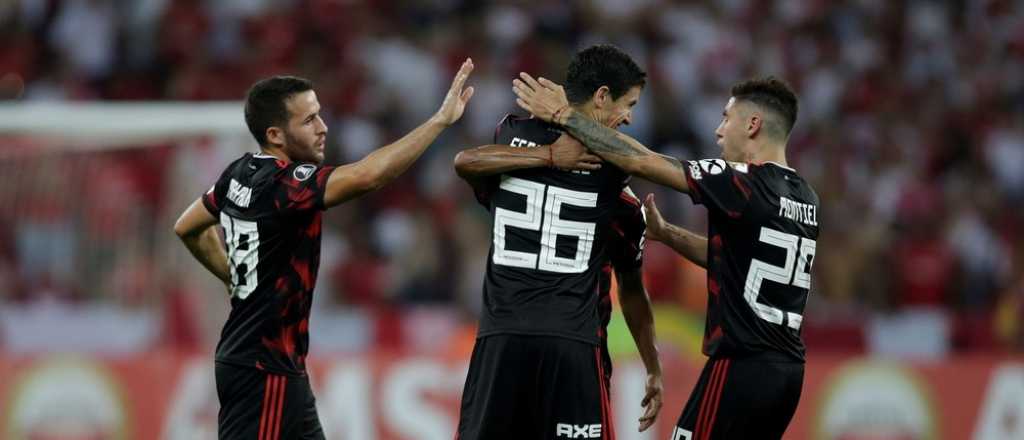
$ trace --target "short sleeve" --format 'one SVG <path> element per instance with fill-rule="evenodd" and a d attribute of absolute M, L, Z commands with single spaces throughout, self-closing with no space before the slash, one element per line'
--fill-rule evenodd
<path fill-rule="evenodd" d="M 215 217 L 219 217 L 221 211 L 223 207 L 225 197 L 229 179 L 222 177 L 201 197 L 202 202 L 208 211 Z"/>
<path fill-rule="evenodd" d="M 511 130 L 510 126 L 512 121 L 512 115 L 506 115 L 496 126 L 493 138 L 493 143 L 501 145 L 510 145 L 512 138 Z"/>
<path fill-rule="evenodd" d="M 275 207 L 280 212 L 288 213 L 312 210 L 325 210 L 324 198 L 329 176 L 336 168 L 332 166 L 321 166 L 305 163 L 292 163 L 285 168 L 279 178 L 280 188 L 275 198 Z"/>
<path fill-rule="evenodd" d="M 741 217 L 751 198 L 751 192 L 750 177 L 748 173 L 748 165 L 744 163 L 728 162 L 721 159 L 703 159 L 696 161 L 686 161 L 685 174 L 691 197 L 695 203 L 704 205 L 709 209 L 720 211 L 732 218 L 737 218 Z"/>
<path fill-rule="evenodd" d="M 610 224 L 610 240 L 609 245 L 611 262 L 617 271 L 624 271 L 637 270 L 642 267 L 646 225 L 645 219 L 640 200 L 634 194 L 628 186 L 623 189 L 615 203 Z"/>

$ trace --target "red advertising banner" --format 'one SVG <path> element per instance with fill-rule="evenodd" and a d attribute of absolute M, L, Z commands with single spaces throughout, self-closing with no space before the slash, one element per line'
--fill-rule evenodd
<path fill-rule="evenodd" d="M 844 440 L 915 440 L 962 439 L 995 440 L 1024 439 L 1024 358 L 959 357 L 939 363 L 903 363 L 847 357 L 819 357 L 809 360 L 801 404 L 785 439 Z M 211 357 L 156 353 L 142 356 L 112 359 L 67 356 L 0 359 L 0 437 L 11 440 L 216 439 L 217 406 Z M 322 423 L 329 439 L 377 440 L 404 439 L 451 440 L 457 423 L 458 407 L 467 361 L 442 357 L 372 355 L 314 360 L 311 371 Z M 636 433 L 645 374 L 637 361 L 619 360 L 615 368 L 612 398 L 618 440 L 668 439 L 702 365 L 677 359 L 665 359 L 666 404 L 653 432 Z"/>

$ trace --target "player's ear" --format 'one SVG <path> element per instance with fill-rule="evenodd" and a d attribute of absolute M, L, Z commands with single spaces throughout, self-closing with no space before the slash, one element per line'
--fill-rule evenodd
<path fill-rule="evenodd" d="M 610 103 L 611 99 L 610 90 L 607 86 L 601 86 L 594 92 L 593 96 L 592 96 L 595 108 L 601 109 L 605 106 Z"/>
<path fill-rule="evenodd" d="M 749 117 L 747 129 L 748 137 L 752 138 L 756 136 L 761 130 L 763 126 L 764 120 L 763 116 L 759 112 L 754 112 Z"/>
<path fill-rule="evenodd" d="M 268 144 L 275 145 L 285 145 L 285 138 L 284 131 L 280 128 L 275 126 L 271 126 L 266 129 L 266 137 Z"/>

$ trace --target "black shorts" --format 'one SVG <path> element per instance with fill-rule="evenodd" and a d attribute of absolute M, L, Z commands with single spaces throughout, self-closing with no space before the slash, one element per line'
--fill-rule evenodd
<path fill-rule="evenodd" d="M 457 439 L 462 440 L 553 440 L 575 438 L 614 440 L 614 431 L 600 348 L 588 343 L 556 337 L 511 335 L 493 335 L 478 339 L 474 348 L 462 397 Z"/>
<path fill-rule="evenodd" d="M 218 436 L 219 440 L 232 439 L 260 440 L 297 439 L 324 439 L 308 377 L 304 376 L 285 376 L 273 374 L 257 369 L 216 362 L 215 369 L 216 385 L 220 406 L 218 417 Z"/>
<path fill-rule="evenodd" d="M 747 439 L 781 439 L 796 410 L 800 398 L 804 373 L 804 364 L 797 362 L 746 358 L 742 359 L 714 358 L 708 360 L 670 438 L 674 440 Z"/>

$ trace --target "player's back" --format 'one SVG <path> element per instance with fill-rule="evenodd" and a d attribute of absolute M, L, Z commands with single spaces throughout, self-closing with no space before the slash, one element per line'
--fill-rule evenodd
<path fill-rule="evenodd" d="M 608 258 L 607 226 L 628 177 L 621 170 L 606 163 L 597 171 L 565 171 L 548 168 L 522 169 L 501 175 L 481 201 L 487 204 L 493 216 L 493 237 L 484 286 L 484 306 L 478 335 L 511 334 L 558 336 L 597 344 L 600 321 L 597 310 L 599 274 Z M 495 135 L 495 143 L 528 148 L 552 143 L 563 133 L 555 127 L 537 119 L 510 116 L 503 120 Z"/>
<path fill-rule="evenodd" d="M 707 206 L 709 211 L 708 277 L 709 301 L 704 350 L 709 356 L 743 356 L 753 354 L 780 354 L 785 358 L 800 361 L 804 359 L 804 345 L 800 337 L 800 329 L 810 286 L 810 272 L 817 245 L 819 199 L 809 184 L 792 169 L 771 162 L 759 165 L 728 163 L 719 159 L 688 162 L 687 177 L 694 200 Z"/>
<path fill-rule="evenodd" d="M 229 165 L 213 188 L 203 198 L 204 205 L 218 218 L 224 230 L 231 276 L 231 312 L 223 329 L 216 356 L 217 361 L 259 368 L 282 374 L 304 374 L 308 342 L 308 320 L 319 262 L 323 193 L 331 168 L 322 168 L 312 164 L 287 163 L 269 155 L 248 153 Z"/>

